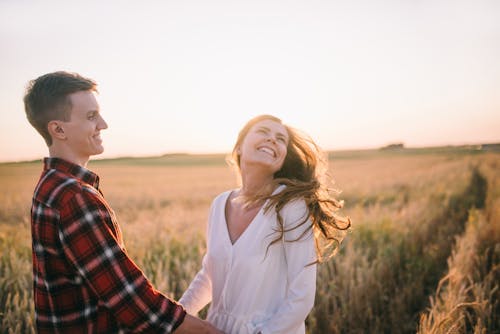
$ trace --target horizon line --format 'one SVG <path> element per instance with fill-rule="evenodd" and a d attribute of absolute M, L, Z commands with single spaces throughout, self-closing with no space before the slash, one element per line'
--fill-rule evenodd
<path fill-rule="evenodd" d="M 458 148 L 479 150 L 483 150 L 484 147 L 492 147 L 494 152 L 500 152 L 500 141 L 494 142 L 458 144 L 432 145 L 426 146 L 406 146 L 403 142 L 397 143 L 393 143 L 382 146 L 375 147 L 353 148 L 331 149 L 322 150 L 324 153 L 329 154 L 336 152 L 352 152 L 375 151 L 383 151 L 388 152 L 392 151 L 428 149 L 453 148 Z M 102 157 L 99 155 L 93 156 L 88 162 L 95 161 L 129 159 L 140 159 L 157 158 L 179 156 L 205 156 L 230 155 L 230 152 L 200 152 L 176 151 L 174 152 L 162 153 L 150 155 L 119 155 L 107 157 Z M 0 160 L 0 164 L 32 163 L 41 161 L 41 160 L 48 155 L 45 155 L 40 158 L 20 160 Z"/>

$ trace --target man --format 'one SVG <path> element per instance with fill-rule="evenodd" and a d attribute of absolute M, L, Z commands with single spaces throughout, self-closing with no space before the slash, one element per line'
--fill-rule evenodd
<path fill-rule="evenodd" d="M 39 333 L 106 333 L 129 332 L 156 333 L 222 333 L 206 322 L 187 314 L 182 306 L 155 290 L 139 268 L 128 256 L 123 245 L 121 233 L 114 214 L 99 189 L 99 176 L 85 168 L 91 156 L 102 153 L 103 149 L 100 132 L 108 127 L 101 115 L 96 97 L 96 83 L 75 73 L 54 71 L 29 82 L 24 101 L 26 114 L 29 121 L 45 140 L 49 150 L 49 157 L 44 159 L 44 169 L 34 193 L 31 212 L 32 218 L 33 274 L 36 327 Z"/>

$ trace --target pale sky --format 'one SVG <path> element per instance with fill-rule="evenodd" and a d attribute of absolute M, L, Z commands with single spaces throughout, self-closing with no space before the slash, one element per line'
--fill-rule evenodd
<path fill-rule="evenodd" d="M 401 141 L 410 147 L 500 142 L 500 0 L 323 0 L 262 0 L 68 1 L 0 0 L 0 161 L 37 159 L 47 155 L 47 149 L 42 139 L 26 120 L 22 100 L 27 81 L 46 73 L 58 70 L 74 71 L 96 80 L 99 84 L 101 111 L 110 127 L 102 133 L 106 152 L 100 157 L 157 155 L 176 152 L 199 153 L 226 153 L 232 148 L 238 131 L 249 118 L 262 113 L 275 114 L 285 122 L 306 132 L 325 150 L 371 148 Z"/>

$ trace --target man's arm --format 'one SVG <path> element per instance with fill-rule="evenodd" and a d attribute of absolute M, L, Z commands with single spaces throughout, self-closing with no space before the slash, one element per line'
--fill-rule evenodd
<path fill-rule="evenodd" d="M 181 305 L 168 298 L 155 289 L 137 266 L 128 256 L 117 238 L 117 231 L 112 220 L 110 213 L 99 197 L 90 191 L 86 190 L 76 194 L 63 206 L 60 212 L 59 238 L 62 244 L 63 251 L 66 257 L 86 283 L 113 314 L 121 325 L 135 332 L 158 330 L 168 333 L 172 332 L 183 322 L 186 312 Z M 189 321 L 185 328 L 190 329 Z"/>

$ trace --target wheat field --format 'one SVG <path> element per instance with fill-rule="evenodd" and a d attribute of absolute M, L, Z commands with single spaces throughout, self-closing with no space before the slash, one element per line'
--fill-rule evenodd
<path fill-rule="evenodd" d="M 384 152 L 376 150 L 350 153 L 331 153 L 329 171 L 346 206 L 340 212 L 353 220 L 353 226 L 333 259 L 319 266 L 315 306 L 306 321 L 307 333 L 500 333 L 500 153 L 467 150 L 449 149 L 437 152 L 430 150 Z M 209 207 L 213 198 L 222 191 L 238 186 L 236 175 L 225 163 L 223 155 L 190 156 L 177 155 L 153 158 L 102 160 L 91 161 L 88 167 L 100 175 L 102 191 L 118 216 L 128 253 L 158 289 L 173 298 L 179 298 L 199 268 L 204 250 L 204 234 Z M 3 190 L 0 194 L 0 333 L 35 333 L 32 296 L 31 247 L 29 214 L 32 192 L 41 171 L 40 161 L 12 164 L 0 164 L 0 182 Z"/>

